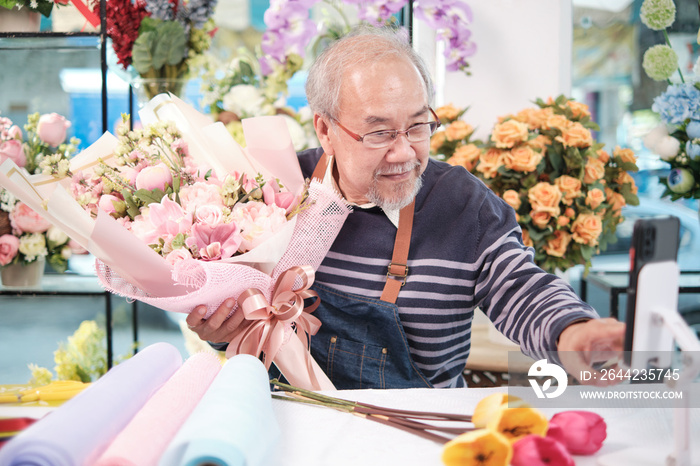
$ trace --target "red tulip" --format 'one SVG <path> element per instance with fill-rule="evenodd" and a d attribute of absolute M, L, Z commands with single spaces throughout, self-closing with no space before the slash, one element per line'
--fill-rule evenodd
<path fill-rule="evenodd" d="M 565 445 L 570 453 L 578 455 L 590 455 L 598 451 L 606 437 L 606 424 L 602 417 L 592 412 L 586 411 L 565 411 L 554 415 L 550 421 L 547 437 L 555 439 Z"/>
<path fill-rule="evenodd" d="M 564 445 L 550 437 L 542 437 L 538 435 L 531 434 L 524 437 L 517 441 L 513 445 L 513 456 L 511 462 L 511 466 L 575 466 L 575 462 Z"/>

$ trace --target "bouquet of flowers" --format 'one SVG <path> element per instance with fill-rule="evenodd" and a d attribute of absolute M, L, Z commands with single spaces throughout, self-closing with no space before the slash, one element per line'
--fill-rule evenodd
<path fill-rule="evenodd" d="M 69 244 L 70 240 L 66 234 L 46 220 L 8 191 L 0 187 L 0 267 L 12 264 L 28 264 L 38 260 L 46 260 L 55 271 L 63 273 L 67 268 L 67 261 L 73 252 Z M 0 118 L 0 163 L 7 159 L 12 161 L 18 167 L 29 173 L 39 173 L 50 164 L 62 165 L 76 151 L 79 140 L 73 138 L 66 143 L 66 132 L 71 123 L 62 116 L 54 113 L 41 115 L 36 113 L 28 116 L 28 121 L 24 128 L 27 136 L 25 141 L 21 129 L 8 118 Z"/>
<path fill-rule="evenodd" d="M 11 9 L 17 5 L 22 8 L 27 8 L 32 11 L 40 13 L 45 17 L 49 17 L 54 5 L 60 6 L 69 4 L 69 0 L 0 0 L 0 7 Z"/>
<path fill-rule="evenodd" d="M 696 64 L 693 77 L 695 82 L 686 82 L 679 65 L 678 56 L 672 48 L 666 31 L 673 23 L 677 14 L 673 0 L 655 1 L 646 0 L 641 7 L 641 19 L 650 29 L 663 31 L 667 43 L 653 46 L 646 51 L 643 58 L 643 67 L 650 78 L 659 81 L 667 81 L 669 85 L 666 91 L 654 99 L 652 110 L 661 116 L 661 124 L 647 134 L 644 140 L 645 145 L 662 159 L 670 164 L 671 170 L 668 176 L 659 179 L 666 188 L 662 196 L 669 196 L 674 201 L 682 198 L 691 199 L 700 199 L 700 81 L 700 64 Z M 672 84 L 671 80 L 677 72 L 680 82 Z"/>
<path fill-rule="evenodd" d="M 31 206 L 43 206 L 42 215 L 58 224 L 99 259 L 96 264 L 98 276 L 107 290 L 170 311 L 188 313 L 199 304 L 206 304 L 210 315 L 230 296 L 238 299 L 232 312 L 242 312 L 246 319 L 239 339 L 229 345 L 227 356 L 239 353 L 264 354 L 267 367 L 274 361 L 282 373 L 307 387 L 332 389 L 332 385 L 308 353 L 307 336 L 315 333 L 320 323 L 311 313 L 319 303 L 304 307 L 304 299 L 317 296 L 309 290 L 315 273 L 350 210 L 333 190 L 316 181 L 305 183 L 283 119 L 263 117 L 242 122 L 247 144 L 245 151 L 236 143 L 220 122 L 214 123 L 174 96 L 162 94 L 153 99 L 140 113 L 143 130 L 131 131 L 120 129 L 117 138 L 108 133 L 71 160 L 66 170 L 55 164 L 48 174 L 31 177 L 18 173 L 10 160 L 0 165 L 0 183 Z"/>
<path fill-rule="evenodd" d="M 263 75 L 258 58 L 253 54 L 240 50 L 237 57 L 226 64 L 220 63 L 212 56 L 207 56 L 208 65 L 204 67 L 202 105 L 208 107 L 211 113 L 217 121 L 222 121 L 239 144 L 245 145 L 241 120 L 245 118 L 272 115 L 281 115 L 288 125 L 294 148 L 298 151 L 317 146 L 318 142 L 313 125 L 313 116 L 307 106 L 297 112 L 285 104 L 288 93 L 288 81 L 303 66 L 303 61 L 299 55 L 289 55 L 286 66 L 276 68 L 275 72 L 267 75 Z"/>
<path fill-rule="evenodd" d="M 637 188 L 629 171 L 637 171 L 636 157 L 632 150 L 616 147 L 611 155 L 592 138 L 591 130 L 598 128 L 591 119 L 587 106 L 560 95 L 556 100 L 537 100 L 538 108 L 527 108 L 514 115 L 504 116 L 494 127 L 488 140 L 478 152 L 469 143 L 460 145 L 454 151 L 448 163 L 465 166 L 515 209 L 517 219 L 521 226 L 524 244 L 535 248 L 535 262 L 546 271 L 565 270 L 576 264 L 585 264 L 586 270 L 590 267 L 592 256 L 605 248 L 609 242 L 616 241 L 615 229 L 622 220 L 621 209 L 625 204 L 638 205 Z M 432 137 L 448 141 L 458 136 L 436 135 Z M 449 133 L 451 125 L 460 124 L 458 119 L 448 125 L 444 132 Z M 445 144 L 435 145 L 437 152 Z"/>
<path fill-rule="evenodd" d="M 210 47 L 215 28 L 212 16 L 217 0 L 190 0 L 186 1 L 146 0 L 110 0 L 107 4 L 107 34 L 111 40 L 119 62 L 126 70 L 130 65 L 145 81 L 145 89 L 149 99 L 163 91 L 154 80 L 172 80 L 174 88 L 165 89 L 178 94 L 184 78 L 188 77 L 192 63 Z"/>

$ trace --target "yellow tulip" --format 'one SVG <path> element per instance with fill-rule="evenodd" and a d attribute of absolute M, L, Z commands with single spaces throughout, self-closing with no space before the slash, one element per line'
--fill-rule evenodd
<path fill-rule="evenodd" d="M 495 431 L 484 429 L 475 430 L 467 432 L 446 443 L 443 450 L 442 459 L 443 463 L 447 466 L 508 466 L 512 457 L 512 448 L 508 440 L 502 435 Z"/>
<path fill-rule="evenodd" d="M 496 413 L 488 422 L 486 427 L 502 434 L 512 443 L 527 435 L 533 434 L 541 436 L 545 436 L 548 428 L 548 420 L 542 413 L 537 410 L 522 403 L 523 407 L 503 408 Z"/>
<path fill-rule="evenodd" d="M 476 428 L 485 428 L 489 420 L 501 409 L 513 405 L 511 404 L 522 400 L 520 398 L 503 393 L 496 393 L 486 397 L 479 401 L 474 410 L 472 417 L 472 422 Z"/>

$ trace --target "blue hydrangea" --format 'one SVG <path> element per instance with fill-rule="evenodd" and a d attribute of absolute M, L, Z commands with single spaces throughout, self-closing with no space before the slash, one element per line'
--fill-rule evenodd
<path fill-rule="evenodd" d="M 186 20 L 190 22 L 195 29 L 202 28 L 205 23 L 213 14 L 214 9 L 217 3 L 217 0 L 192 0 L 188 3 L 186 8 L 181 8 L 178 12 L 178 20 Z"/>
<path fill-rule="evenodd" d="M 700 91 L 691 83 L 681 84 L 669 85 L 666 91 L 654 99 L 652 110 L 660 115 L 660 116 L 665 123 L 675 125 L 682 125 L 687 119 L 700 120 Z"/>
<path fill-rule="evenodd" d="M 167 21 L 174 20 L 173 4 L 166 0 L 146 0 L 146 10 L 150 13 L 152 18 Z"/>

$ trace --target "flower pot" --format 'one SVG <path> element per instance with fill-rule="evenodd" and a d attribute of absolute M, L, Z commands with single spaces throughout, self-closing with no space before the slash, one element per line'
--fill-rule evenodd
<path fill-rule="evenodd" d="M 171 93 L 181 98 L 188 80 L 179 78 L 172 79 L 162 78 L 136 78 L 131 83 L 135 93 L 139 108 L 141 108 L 155 96 L 164 93 Z"/>
<path fill-rule="evenodd" d="M 3 287 L 24 288 L 31 288 L 39 286 L 44 274 L 45 266 L 44 256 L 26 265 L 19 263 L 5 266 L 0 271 L 0 276 Z"/>
<path fill-rule="evenodd" d="M 40 28 L 40 14 L 32 11 L 25 7 L 18 10 L 16 6 L 11 9 L 0 7 L 0 32 L 39 32 Z"/>

